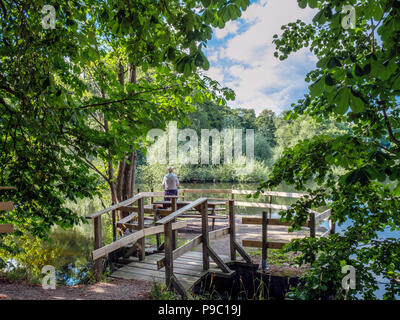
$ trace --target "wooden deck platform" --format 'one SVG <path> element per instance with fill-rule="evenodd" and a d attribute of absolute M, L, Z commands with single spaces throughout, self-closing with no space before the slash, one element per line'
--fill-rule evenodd
<path fill-rule="evenodd" d="M 187 291 L 190 291 L 196 283 L 208 273 L 224 274 L 210 258 L 210 270 L 206 271 L 203 271 L 202 252 L 189 251 L 174 261 L 174 273 L 176 277 Z M 115 278 L 143 280 L 160 283 L 165 283 L 165 269 L 163 268 L 157 271 L 157 261 L 165 257 L 165 253 L 158 253 L 156 254 L 148 255 L 144 261 L 140 261 L 135 257 L 128 258 L 133 262 L 128 263 L 112 273 L 110 276 Z M 220 257 L 225 263 L 230 261 L 229 257 L 225 255 L 219 255 Z"/>

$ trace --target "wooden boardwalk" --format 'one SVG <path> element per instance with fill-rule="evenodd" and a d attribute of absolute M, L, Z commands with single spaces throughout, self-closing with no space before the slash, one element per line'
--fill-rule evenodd
<path fill-rule="evenodd" d="M 100 280 L 103 269 L 103 259 L 109 259 L 119 267 L 110 277 L 152 281 L 166 284 L 168 288 L 176 291 L 184 297 L 188 297 L 194 285 L 209 273 L 232 277 L 236 272 L 229 267 L 228 261 L 237 261 L 239 256 L 247 267 L 255 268 L 251 257 L 244 247 L 257 247 L 262 249 L 262 269 L 267 267 L 268 249 L 280 249 L 293 237 L 308 237 L 327 236 L 335 232 L 335 224 L 330 221 L 329 228 L 318 234 L 319 224 L 330 219 L 331 210 L 320 212 L 309 210 L 309 215 L 303 226 L 301 233 L 282 236 L 293 222 L 285 222 L 278 218 L 272 218 L 272 210 L 287 210 L 291 206 L 272 204 L 272 197 L 302 198 L 305 194 L 300 194 L 269 191 L 263 193 L 268 199 L 268 203 L 248 202 L 233 199 L 235 194 L 246 195 L 256 192 L 251 190 L 234 190 L 184 189 L 184 193 L 231 193 L 232 199 L 221 199 L 201 197 L 192 201 L 178 200 L 179 196 L 170 196 L 169 208 L 160 208 L 154 200 L 155 197 L 164 197 L 164 192 L 144 192 L 93 214 L 89 215 L 87 219 L 93 219 L 94 231 L 94 250 L 92 255 L 96 277 Z M 188 226 L 187 219 L 198 218 L 197 229 L 199 234 L 178 247 L 178 233 Z M 113 226 L 113 242 L 103 246 L 101 217 L 108 212 L 112 212 Z M 243 216 L 235 217 L 235 207 L 253 207 L 262 210 L 262 216 Z M 146 256 L 146 247 L 145 238 L 153 235 L 156 237 L 158 251 L 163 247 L 164 252 Z M 215 206 L 224 203 L 227 214 L 222 222 L 216 221 Z M 259 230 L 242 230 L 241 225 L 258 225 Z M 217 230 L 209 231 L 209 219 L 213 219 L 213 227 L 217 224 Z M 121 265 L 119 258 L 128 258 L 128 262 Z M 236 235 L 238 225 L 239 235 L 251 236 L 245 239 Z M 129 257 L 133 254 L 132 248 L 136 251 L 138 258 Z M 146 198 L 150 200 L 151 205 L 146 207 L 145 202 Z M 277 234 L 284 238 L 276 242 Z M 117 211 L 123 215 L 117 220 Z M 164 235 L 164 243 L 161 245 L 161 235 Z M 201 246 L 201 252 L 192 251 Z M 149 217 L 152 224 L 145 224 Z M 117 237 L 117 228 L 119 234 L 125 236 Z M 211 208 L 212 215 L 207 214 Z M 198 212 L 194 216 L 191 212 Z M 159 203 L 165 204 L 165 200 Z M 224 255 L 228 251 L 230 255 Z"/>
<path fill-rule="evenodd" d="M 174 262 L 174 273 L 176 277 L 187 291 L 191 290 L 195 284 L 199 282 L 206 274 L 210 273 L 223 274 L 222 270 L 219 269 L 216 263 L 210 261 L 210 269 L 206 271 L 203 270 L 202 252 L 189 251 L 178 258 Z M 112 273 L 110 276 L 116 278 L 142 280 L 160 283 L 165 283 L 165 268 L 157 269 L 157 261 L 165 257 L 165 253 L 158 253 L 156 254 L 148 255 L 145 260 L 141 261 L 135 257 L 128 258 L 133 262 L 128 263 Z M 231 259 L 226 255 L 218 255 L 226 263 Z"/>

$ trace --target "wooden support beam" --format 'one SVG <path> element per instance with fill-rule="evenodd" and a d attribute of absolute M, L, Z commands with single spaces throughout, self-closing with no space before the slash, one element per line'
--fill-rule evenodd
<path fill-rule="evenodd" d="M 251 217 L 243 217 L 242 220 L 242 224 L 262 225 L 263 223 L 263 218 L 261 217 L 255 217 L 249 216 Z M 270 225 L 290 226 L 294 223 L 292 222 L 285 222 L 275 218 L 274 219 L 270 219 L 268 218 L 267 224 Z M 307 223 L 303 226 L 307 227 L 309 226 L 309 222 L 305 222 Z"/>
<path fill-rule="evenodd" d="M 177 247 L 178 235 L 178 231 L 176 230 L 174 231 L 173 229 L 172 236 L 172 250 L 175 250 Z M 171 198 L 171 208 L 172 212 L 178 211 L 177 210 L 177 198 Z M 176 218 L 173 220 L 171 221 L 176 222 Z"/>
<path fill-rule="evenodd" d="M 316 238 L 316 226 L 315 212 L 313 211 L 311 212 L 310 213 L 309 225 L 310 231 L 310 237 Z"/>
<path fill-rule="evenodd" d="M 158 218 L 158 209 L 157 205 L 152 205 L 152 206 L 154 213 L 154 224 L 156 225 Z M 156 234 L 156 244 L 157 250 L 159 250 L 161 243 L 161 241 L 160 234 Z M 153 200 L 152 201 L 153 203 Z"/>
<path fill-rule="evenodd" d="M 239 243 L 238 244 L 236 240 L 234 240 L 234 244 L 236 251 L 244 258 L 247 263 L 252 264 L 253 264 L 252 260 L 250 256 Z"/>
<path fill-rule="evenodd" d="M 164 226 L 164 230 L 165 240 L 164 244 L 165 256 L 165 276 L 166 284 L 167 288 L 171 288 L 173 273 L 173 260 L 172 239 L 172 222 L 167 222 Z"/>
<path fill-rule="evenodd" d="M 215 252 L 209 245 L 207 248 L 208 254 L 214 261 L 221 270 L 225 273 L 231 273 L 232 271 L 223 261 Z"/>
<path fill-rule="evenodd" d="M 329 226 L 330 234 L 335 234 L 336 230 L 336 224 L 331 218 L 329 221 Z"/>
<path fill-rule="evenodd" d="M 234 204 L 234 200 L 230 200 L 228 202 L 229 214 L 229 218 L 230 238 L 230 259 L 233 261 L 237 260 L 236 259 L 236 251 L 234 243 L 236 238 L 236 225 L 235 221 Z"/>
<path fill-rule="evenodd" d="M 145 226 L 144 221 L 144 199 L 142 198 L 141 197 L 138 201 L 138 210 L 139 208 L 138 217 L 138 224 L 139 230 L 143 230 Z M 145 238 L 143 237 L 138 240 L 139 249 L 139 253 L 138 256 L 140 261 L 145 259 Z"/>
<path fill-rule="evenodd" d="M 93 253 L 99 250 L 102 246 L 102 231 L 101 216 L 96 216 L 93 221 L 94 223 L 94 249 Z M 100 281 L 102 276 L 102 263 L 101 256 L 99 256 L 93 255 L 94 264 L 95 272 L 95 276 L 97 281 Z"/>
<path fill-rule="evenodd" d="M 267 238 L 267 229 L 268 223 L 267 212 L 263 211 L 262 214 L 262 270 L 266 270 L 267 266 L 267 257 L 268 253 Z"/>
<path fill-rule="evenodd" d="M 210 263 L 209 262 L 209 249 L 208 251 L 209 245 L 209 238 L 208 223 L 208 219 L 207 200 L 205 200 L 201 205 L 202 225 L 202 242 L 203 262 L 203 270 L 209 270 Z"/>
<path fill-rule="evenodd" d="M 261 240 L 245 239 L 242 240 L 242 245 L 245 247 L 252 247 L 261 248 L 263 247 L 262 242 Z M 289 242 L 277 242 L 267 241 L 267 248 L 272 249 L 280 249 Z"/>

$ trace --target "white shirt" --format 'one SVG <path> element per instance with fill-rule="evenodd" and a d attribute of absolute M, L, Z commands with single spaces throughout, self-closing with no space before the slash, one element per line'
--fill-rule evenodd
<path fill-rule="evenodd" d="M 172 173 L 168 173 L 168 174 L 164 176 L 163 180 L 162 185 L 166 190 L 177 190 L 177 189 L 179 185 L 179 181 L 177 175 L 176 175 Z"/>

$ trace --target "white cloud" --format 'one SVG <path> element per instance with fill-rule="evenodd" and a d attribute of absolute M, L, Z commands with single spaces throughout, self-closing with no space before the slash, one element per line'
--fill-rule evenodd
<path fill-rule="evenodd" d="M 300 9 L 297 4 L 297 0 L 261 0 L 251 4 L 241 17 L 245 27 L 243 32 L 238 31 L 226 31 L 226 34 L 236 34 L 227 40 L 218 48 L 213 48 L 212 58 L 210 58 L 211 66 L 208 75 L 213 78 L 213 74 L 218 77 L 217 81 L 235 90 L 236 94 L 235 106 L 254 108 L 258 112 L 267 107 L 279 112 L 297 100 L 293 96 L 300 91 L 305 89 L 306 85 L 304 81 L 305 75 L 315 64 L 315 59 L 309 51 L 303 50 L 291 55 L 288 60 L 282 62 L 273 56 L 276 47 L 272 42 L 274 34 L 282 34 L 281 26 L 300 19 L 306 22 L 310 21 L 316 12 L 310 9 Z M 231 25 L 228 30 L 235 30 Z M 238 26 L 239 21 L 232 25 Z"/>
<path fill-rule="evenodd" d="M 223 29 L 216 28 L 213 30 L 216 38 L 218 39 L 222 39 L 231 34 L 236 34 L 239 28 L 238 23 L 235 21 L 228 21 Z"/>

